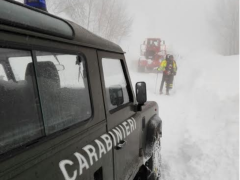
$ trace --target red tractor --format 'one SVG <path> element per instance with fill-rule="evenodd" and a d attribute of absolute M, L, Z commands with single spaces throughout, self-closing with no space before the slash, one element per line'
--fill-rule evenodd
<path fill-rule="evenodd" d="M 160 65 L 162 58 L 163 60 L 166 54 L 166 48 L 165 43 L 163 40 L 162 42 L 160 38 L 147 38 L 140 47 L 140 51 L 141 57 L 139 58 L 138 65 L 138 71 L 140 72 L 151 71 Z"/>

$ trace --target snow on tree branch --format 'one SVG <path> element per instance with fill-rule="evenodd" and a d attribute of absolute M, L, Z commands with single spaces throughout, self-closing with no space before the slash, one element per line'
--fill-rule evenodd
<path fill-rule="evenodd" d="M 126 5 L 123 1 L 117 0 L 48 0 L 48 8 L 51 13 L 58 15 L 63 13 L 72 19 L 76 23 L 94 33 L 102 37 L 112 41 L 118 43 L 124 38 L 130 34 L 131 28 L 133 21 L 132 17 L 130 17 L 127 10 Z"/>

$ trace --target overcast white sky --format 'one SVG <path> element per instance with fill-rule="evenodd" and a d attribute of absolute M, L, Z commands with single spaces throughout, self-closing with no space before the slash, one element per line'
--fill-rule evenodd
<path fill-rule="evenodd" d="M 210 36 L 210 32 L 209 25 L 207 19 L 207 11 L 213 7 L 213 0 L 129 0 L 128 3 L 130 12 L 134 18 L 134 22 L 130 38 L 128 39 L 126 44 L 136 46 L 142 42 L 146 37 L 159 37 L 166 40 L 167 44 L 176 48 L 183 47 L 200 48 L 204 46 L 211 46 L 213 42 Z"/>
<path fill-rule="evenodd" d="M 130 36 L 121 43 L 121 45 L 126 52 L 131 51 L 139 55 L 139 48 L 144 39 L 148 37 L 158 37 L 162 39 L 166 40 L 166 44 L 171 48 L 178 49 L 182 48 L 189 47 L 193 50 L 204 48 L 212 48 L 214 41 L 210 33 L 209 24 L 207 20 L 208 12 L 214 9 L 213 2 L 216 0 L 125 0 L 126 6 L 129 11 L 129 15 L 133 17 L 134 21 L 131 32 Z M 16 0 L 22 2 L 24 0 Z"/>

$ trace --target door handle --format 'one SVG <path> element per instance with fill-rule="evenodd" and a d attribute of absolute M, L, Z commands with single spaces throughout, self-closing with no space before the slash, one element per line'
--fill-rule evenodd
<path fill-rule="evenodd" d="M 126 142 L 127 141 L 123 140 L 118 143 L 120 144 L 117 144 L 116 148 L 117 150 L 121 149 L 125 146 Z"/>

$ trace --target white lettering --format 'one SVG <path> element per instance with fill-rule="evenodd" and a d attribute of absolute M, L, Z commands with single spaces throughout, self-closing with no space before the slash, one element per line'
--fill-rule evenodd
<path fill-rule="evenodd" d="M 122 129 L 124 136 L 125 139 L 126 137 L 124 128 L 120 125 L 118 126 Z"/>
<path fill-rule="evenodd" d="M 111 132 L 108 133 L 112 136 L 114 142 L 114 146 L 116 146 L 116 139 L 113 133 Z"/>
<path fill-rule="evenodd" d="M 101 137 L 106 143 L 107 147 L 107 151 L 110 151 L 112 148 L 112 142 L 111 137 L 107 134 L 102 135 Z"/>
<path fill-rule="evenodd" d="M 124 122 L 122 123 L 126 129 L 126 135 L 128 136 L 130 134 L 129 127 L 127 123 L 128 122 Z"/>
<path fill-rule="evenodd" d="M 95 142 L 97 143 L 99 150 L 99 158 L 101 158 L 103 153 L 106 154 L 106 151 L 104 146 L 100 141 L 96 139 Z"/>
<path fill-rule="evenodd" d="M 83 167 L 84 168 L 88 169 L 89 167 L 88 163 L 84 156 L 77 152 L 74 153 L 74 154 L 78 160 L 79 164 L 79 175 L 81 175 L 83 171 Z"/>
<path fill-rule="evenodd" d="M 78 161 L 79 165 L 79 172 L 78 174 L 78 170 L 74 170 L 72 174 L 68 174 L 66 167 L 67 166 L 72 166 L 74 163 L 71 161 L 66 159 L 59 162 L 59 167 L 62 172 L 65 179 L 66 180 L 76 180 L 77 176 L 82 174 L 84 168 L 89 169 L 89 165 L 93 165 L 93 163 L 98 161 L 101 157 L 109 151 L 115 146 L 122 140 L 128 136 L 137 128 L 136 120 L 132 117 L 124 122 L 113 129 L 107 134 L 103 134 L 101 137 L 106 144 L 106 148 L 103 142 L 97 139 L 94 140 L 98 147 L 99 151 L 99 157 L 96 151 L 96 148 L 92 145 L 87 145 L 82 148 L 88 155 L 89 156 L 90 164 L 88 164 L 88 162 L 85 157 L 81 154 L 77 152 L 74 153 L 74 154 Z"/>
<path fill-rule="evenodd" d="M 70 177 L 66 170 L 65 166 L 68 165 L 73 165 L 74 163 L 72 161 L 68 160 L 63 160 L 59 162 L 59 166 L 62 172 L 65 179 L 66 180 L 75 180 L 77 177 L 77 170 L 75 170 L 72 177 Z"/>
<path fill-rule="evenodd" d="M 99 161 L 98 160 L 95 148 L 91 145 L 87 145 L 84 147 L 83 148 L 86 152 L 88 155 L 90 160 L 90 164 L 93 165 L 93 156 L 95 159 L 95 161 Z"/>
<path fill-rule="evenodd" d="M 118 142 L 118 143 L 122 140 L 123 140 L 122 134 L 120 129 L 116 127 L 116 131 L 114 128 L 113 130 L 117 136 Z"/>
<path fill-rule="evenodd" d="M 132 133 L 133 131 L 135 128 L 134 129 L 134 124 L 132 120 L 130 119 L 127 120 L 130 126 L 131 130 Z"/>

